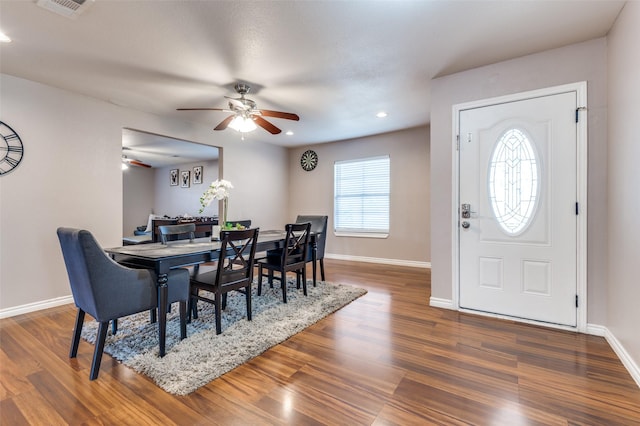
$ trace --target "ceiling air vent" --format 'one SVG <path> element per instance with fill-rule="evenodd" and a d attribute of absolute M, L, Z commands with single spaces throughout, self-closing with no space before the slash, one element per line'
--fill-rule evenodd
<path fill-rule="evenodd" d="M 74 19 L 92 5 L 94 0 L 37 0 L 37 5 L 50 11 L 69 18 Z"/>

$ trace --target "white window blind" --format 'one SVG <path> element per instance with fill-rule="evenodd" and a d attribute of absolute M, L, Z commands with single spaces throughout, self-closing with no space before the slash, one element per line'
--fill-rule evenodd
<path fill-rule="evenodd" d="M 336 232 L 351 233 L 375 233 L 380 234 L 389 232 L 390 164 L 389 156 L 335 162 L 334 167 L 334 220 Z"/>

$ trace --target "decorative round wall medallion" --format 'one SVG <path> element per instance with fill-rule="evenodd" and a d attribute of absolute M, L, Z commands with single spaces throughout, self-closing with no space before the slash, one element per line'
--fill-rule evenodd
<path fill-rule="evenodd" d="M 2 139 L 0 143 L 0 176 L 7 174 L 16 168 L 23 158 L 24 150 L 22 142 L 18 134 L 9 126 L 0 120 L 0 135 Z"/>
<path fill-rule="evenodd" d="M 306 150 L 302 155 L 300 161 L 301 166 L 305 171 L 309 171 L 314 170 L 318 163 L 318 156 L 316 152 L 312 150 Z"/>

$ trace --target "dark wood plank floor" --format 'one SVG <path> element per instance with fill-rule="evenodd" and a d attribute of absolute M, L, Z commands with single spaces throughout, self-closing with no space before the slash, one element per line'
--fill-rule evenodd
<path fill-rule="evenodd" d="M 278 346 L 184 398 L 167 394 L 146 378 L 104 355 L 99 379 L 90 383 L 88 376 L 93 346 L 81 341 L 78 359 L 67 358 L 75 312 L 72 305 L 0 320 L 0 425 L 128 424 L 231 425 L 289 424 L 302 425 L 432 425 L 640 425 L 640 390 L 603 338 L 469 315 L 429 307 L 430 273 L 425 269 L 326 260 L 327 280 L 368 288 L 368 294 Z"/>

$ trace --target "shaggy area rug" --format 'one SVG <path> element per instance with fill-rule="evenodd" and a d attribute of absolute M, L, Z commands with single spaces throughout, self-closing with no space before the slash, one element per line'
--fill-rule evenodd
<path fill-rule="evenodd" d="M 259 355 L 271 347 L 287 339 L 366 293 L 365 289 L 319 281 L 316 288 L 309 280 L 307 298 L 296 288 L 294 280 L 288 280 L 288 303 L 284 305 L 278 282 L 272 290 L 268 284 L 263 284 L 263 294 L 257 297 L 255 286 L 252 299 L 253 309 L 253 321 L 247 321 L 244 295 L 237 292 L 229 292 L 227 306 L 222 315 L 222 334 L 216 336 L 213 304 L 198 302 L 199 317 L 187 325 L 187 339 L 179 341 L 179 329 L 178 306 L 174 304 L 167 320 L 166 356 L 159 358 L 157 324 L 150 324 L 148 311 L 120 319 L 115 337 L 109 330 L 104 351 L 136 371 L 146 375 L 167 392 L 178 395 L 186 395 L 236 367 Z M 97 323 L 92 321 L 84 323 L 82 337 L 91 343 L 95 342 Z"/>

